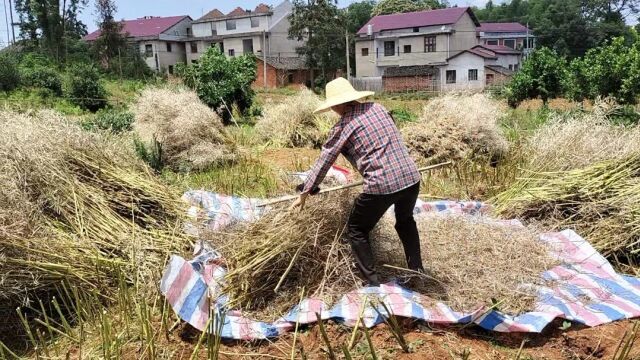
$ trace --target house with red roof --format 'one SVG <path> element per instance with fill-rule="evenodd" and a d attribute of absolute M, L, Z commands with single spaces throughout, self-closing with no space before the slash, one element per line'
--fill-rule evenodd
<path fill-rule="evenodd" d="M 517 50 L 522 50 L 526 57 L 536 47 L 536 38 L 531 30 L 526 26 L 516 22 L 508 22 L 506 23 L 482 23 L 478 29 L 479 43 L 483 45 L 498 46 L 505 46 Z"/>
<path fill-rule="evenodd" d="M 463 90 L 482 90 L 488 82 L 495 83 L 497 72 L 513 74 L 519 68 L 522 58 L 522 51 L 500 44 L 482 44 L 479 38 L 481 25 L 470 7 L 450 8 L 395 14 L 376 16 L 360 29 L 356 38 L 356 78 L 382 79 L 383 91 L 429 90 L 436 91 Z"/>
<path fill-rule="evenodd" d="M 192 17 L 186 16 L 157 17 L 155 16 L 147 16 L 133 20 L 122 20 L 123 29 L 122 31 L 126 36 L 128 41 L 139 49 L 148 66 L 153 70 L 161 72 L 173 73 L 175 65 L 186 61 L 186 53 L 183 39 L 191 34 L 191 29 Z M 90 42 L 95 41 L 100 35 L 100 29 L 84 36 L 84 40 Z"/>
<path fill-rule="evenodd" d="M 295 50 L 303 43 L 287 38 L 290 24 L 288 18 L 294 8 L 289 0 L 286 0 L 273 7 L 262 4 L 251 10 L 238 7 L 226 14 L 214 9 L 193 22 L 193 35 L 187 39 L 186 53 L 187 63 L 197 63 L 202 54 L 211 46 L 217 46 L 229 57 L 239 56 L 245 54 L 255 54 L 258 59 L 258 78 L 256 85 L 272 87 L 301 83 L 305 84 L 310 80 L 308 69 Z"/>

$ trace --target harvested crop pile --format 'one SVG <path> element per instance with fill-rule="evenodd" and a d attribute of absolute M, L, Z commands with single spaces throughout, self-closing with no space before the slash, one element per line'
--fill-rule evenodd
<path fill-rule="evenodd" d="M 501 105 L 484 94 L 478 94 L 468 95 L 458 94 L 443 96 L 428 102 L 419 121 L 403 128 L 402 133 L 406 143 L 412 155 L 421 163 L 434 163 L 450 160 L 458 160 L 474 156 L 486 156 L 492 159 L 501 158 L 508 150 L 508 143 L 497 123 L 503 115 L 504 111 Z"/>
<path fill-rule="evenodd" d="M 533 309 L 536 293 L 533 286 L 546 284 L 540 274 L 556 265 L 556 261 L 549 255 L 548 249 L 538 238 L 533 229 L 509 226 L 493 223 L 482 217 L 423 215 L 416 218 L 421 238 L 423 262 L 428 275 L 432 278 L 419 282 L 415 290 L 436 300 L 444 302 L 457 311 L 472 311 L 483 305 L 490 307 L 495 299 L 499 303 L 498 307 L 501 311 L 512 314 L 517 314 Z M 385 218 L 377 228 L 375 238 L 372 242 L 378 262 L 396 267 L 406 268 L 404 253 L 393 227 L 393 220 Z"/>
<path fill-rule="evenodd" d="M 40 298 L 47 307 L 48 301 L 46 296 L 54 293 L 62 281 L 78 290 L 109 295 L 109 290 L 116 282 L 116 268 L 142 284 L 154 284 L 157 279 L 157 269 L 163 265 L 167 253 L 181 250 L 187 243 L 184 238 L 173 235 L 182 212 L 179 196 L 152 176 L 144 165 L 137 161 L 129 140 L 85 132 L 56 113 L 48 112 L 26 115 L 9 112 L 0 112 L 0 263 L 0 302 L 5 309 L 24 305 L 29 299 Z"/>
<path fill-rule="evenodd" d="M 338 118 L 330 112 L 321 114 L 313 114 L 314 110 L 320 106 L 321 102 L 320 98 L 311 91 L 306 89 L 276 104 L 266 104 L 263 111 L 263 115 L 256 125 L 256 131 L 263 141 L 279 147 L 321 147 L 327 138 L 329 132 Z"/>
<path fill-rule="evenodd" d="M 183 89 L 157 88 L 149 88 L 143 91 L 133 107 L 135 118 L 134 129 L 147 149 L 154 149 L 159 143 L 161 162 L 174 170 L 188 171 L 193 170 L 205 170 L 211 167 L 233 161 L 237 155 L 237 149 L 232 139 L 223 126 L 221 118 L 212 110 L 203 103 L 194 92 Z"/>
<path fill-rule="evenodd" d="M 353 197 L 342 193 L 311 198 L 304 211 L 288 211 L 284 208 L 277 208 L 270 211 L 254 223 L 239 225 L 227 232 L 212 233 L 206 237 L 226 258 L 229 271 L 227 275 L 225 292 L 230 295 L 232 304 L 246 310 L 260 311 L 259 317 L 263 319 L 271 315 L 281 316 L 298 303 L 303 287 L 306 296 L 322 297 L 331 302 L 335 297 L 360 285 L 358 278 L 353 274 L 349 247 L 340 241 L 352 204 Z"/>
<path fill-rule="evenodd" d="M 551 228 L 560 229 L 573 229 L 588 240 L 598 250 L 606 256 L 610 256 L 618 260 L 627 260 L 631 257 L 637 258 L 640 248 L 640 152 L 627 158 L 608 160 L 592 164 L 583 168 L 556 172 L 532 173 L 529 177 L 519 181 L 508 190 L 497 196 L 494 200 L 498 212 L 507 216 L 515 216 L 525 219 L 534 219 Z"/>

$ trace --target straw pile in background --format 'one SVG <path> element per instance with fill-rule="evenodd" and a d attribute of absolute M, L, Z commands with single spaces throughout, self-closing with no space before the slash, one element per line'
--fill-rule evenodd
<path fill-rule="evenodd" d="M 587 240 L 604 255 L 623 262 L 636 261 L 640 247 L 640 130 L 636 127 L 626 128 L 608 123 L 607 115 L 616 105 L 600 101 L 595 104 L 593 113 L 573 114 L 568 118 L 557 117 L 538 131 L 530 140 L 525 149 L 527 156 L 522 177 L 507 190 L 495 197 L 492 201 L 496 206 L 496 211 L 505 216 L 538 221 L 547 228 L 558 230 L 573 229 Z"/>
<path fill-rule="evenodd" d="M 423 265 L 430 279 L 420 277 L 416 282 L 415 290 L 435 300 L 444 302 L 457 311 L 472 311 L 483 305 L 489 307 L 498 302 L 497 309 L 510 314 L 518 314 L 533 309 L 536 296 L 535 286 L 547 286 L 540 274 L 558 264 L 550 255 L 547 246 L 539 240 L 534 228 L 506 226 L 481 217 L 459 216 L 421 215 L 416 217 L 421 239 Z M 390 273 L 384 264 L 402 268 L 406 268 L 405 256 L 399 239 L 395 231 L 393 219 L 387 217 L 383 219 L 376 229 L 372 243 L 380 271 Z"/>
<path fill-rule="evenodd" d="M 329 302 L 336 300 L 335 296 L 339 296 L 361 285 L 353 270 L 349 247 L 340 241 L 352 206 L 353 196 L 340 192 L 310 198 L 304 211 L 289 211 L 284 207 L 273 208 L 257 221 L 249 224 L 240 224 L 226 232 L 212 233 L 204 237 L 226 258 L 228 270 L 225 292 L 229 295 L 233 308 L 238 307 L 246 311 L 260 311 L 255 315 L 263 319 L 272 315 L 281 316 L 297 304 L 303 289 L 306 296 L 320 297 Z"/>
<path fill-rule="evenodd" d="M 163 163 L 175 170 L 189 171 L 194 170 L 199 171 L 235 160 L 237 155 L 237 149 L 232 139 L 225 129 L 220 117 L 200 100 L 195 92 L 189 90 L 177 88 L 147 88 L 142 93 L 132 108 L 135 117 L 134 130 L 148 148 L 153 148 L 156 141 L 161 147 Z"/>
<path fill-rule="evenodd" d="M 319 148 L 324 144 L 331 129 L 337 120 L 337 116 L 330 112 L 321 114 L 313 114 L 314 110 L 320 106 L 322 100 L 310 90 L 306 89 L 299 92 L 294 96 L 288 97 L 284 100 L 277 103 L 265 104 L 262 117 L 256 125 L 256 132 L 263 141 L 279 147 L 312 147 Z"/>
<path fill-rule="evenodd" d="M 186 238 L 172 234 L 178 232 L 179 214 L 183 212 L 179 196 L 166 186 L 158 182 L 136 158 L 130 140 L 85 132 L 56 113 L 44 112 L 28 115 L 0 111 L 0 245 L 0 307 L 14 309 L 43 294 L 41 300 L 47 305 L 46 294 L 55 293 L 57 287 L 63 282 L 81 291 L 96 292 L 108 296 L 110 287 L 118 280 L 114 278 L 115 268 L 120 268 L 133 279 L 152 287 L 157 280 L 158 270 L 163 264 L 168 253 L 182 250 L 187 244 Z"/>
<path fill-rule="evenodd" d="M 433 99 L 428 102 L 419 121 L 403 128 L 402 133 L 409 150 L 416 160 L 422 164 L 464 159 L 474 156 L 486 156 L 492 159 L 500 158 L 508 151 L 509 145 L 500 128 L 498 123 L 505 111 L 502 105 L 498 102 L 489 98 L 486 94 L 450 94 Z"/>

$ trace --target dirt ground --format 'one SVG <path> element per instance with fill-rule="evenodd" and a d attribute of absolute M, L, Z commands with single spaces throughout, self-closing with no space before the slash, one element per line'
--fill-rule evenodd
<path fill-rule="evenodd" d="M 417 323 L 407 320 L 404 325 L 406 330 L 404 336 L 413 352 L 408 354 L 403 352 L 386 325 L 381 325 L 369 331 L 378 359 L 469 359 L 516 359 L 567 360 L 612 359 L 621 340 L 634 324 L 630 321 L 623 321 L 592 328 L 585 328 L 575 325 L 565 331 L 560 329 L 562 321 L 549 325 L 543 334 L 503 334 L 486 331 L 474 326 L 466 327 L 432 327 L 424 323 Z M 274 341 L 252 342 L 228 342 L 221 345 L 221 359 L 290 359 L 293 341 L 293 334 L 287 334 Z M 330 358 L 318 325 L 301 330 L 296 339 L 296 355 L 292 358 L 323 359 Z M 201 334 L 187 325 L 182 325 L 173 332 L 165 345 L 173 349 L 174 358 L 189 358 Z M 352 330 L 337 324 L 327 324 L 326 330 L 337 358 L 344 358 L 341 347 L 350 341 Z M 350 351 L 351 356 L 355 359 L 372 359 L 364 334 L 360 331 Z M 627 359 L 640 359 L 640 343 L 637 342 Z"/>

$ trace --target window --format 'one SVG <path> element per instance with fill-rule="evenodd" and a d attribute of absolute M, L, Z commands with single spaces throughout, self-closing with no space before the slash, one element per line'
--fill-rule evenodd
<path fill-rule="evenodd" d="M 384 56 L 395 56 L 395 42 L 393 41 L 385 41 L 384 44 Z"/>
<path fill-rule="evenodd" d="M 498 40 L 487 40 L 486 43 L 488 45 L 498 45 Z"/>
<path fill-rule="evenodd" d="M 192 42 L 190 43 L 191 53 L 197 53 L 198 51 L 198 49 L 197 42 Z"/>
<path fill-rule="evenodd" d="M 192 64 L 197 64 L 198 62 L 199 61 L 194 59 L 192 60 L 191 61 Z"/>
<path fill-rule="evenodd" d="M 172 44 L 168 42 L 167 41 L 166 46 L 167 52 L 172 52 Z"/>
<path fill-rule="evenodd" d="M 361 51 L 361 56 L 365 57 L 369 56 L 369 48 L 362 48 Z"/>
<path fill-rule="evenodd" d="M 488 74 L 490 73 L 486 74 L 486 84 L 489 85 L 493 84 L 494 80 L 494 74 Z"/>
<path fill-rule="evenodd" d="M 446 83 L 449 84 L 455 84 L 456 82 L 456 70 L 447 70 L 446 73 Z"/>
<path fill-rule="evenodd" d="M 229 49 L 228 52 L 229 57 L 234 57 L 235 55 L 235 50 L 233 49 Z"/>
<path fill-rule="evenodd" d="M 515 39 L 505 39 L 504 42 L 504 46 L 511 47 L 509 48 L 515 49 L 516 45 L 516 43 Z"/>
<path fill-rule="evenodd" d="M 294 74 L 293 72 L 289 72 L 287 76 L 288 85 L 289 84 L 295 83 L 294 82 Z"/>
<path fill-rule="evenodd" d="M 248 54 L 253 53 L 253 39 L 243 39 L 243 52 L 244 54 Z"/>
<path fill-rule="evenodd" d="M 420 28 L 418 27 L 414 27 L 413 30 L 414 33 L 418 33 L 420 30 Z"/>
<path fill-rule="evenodd" d="M 476 69 L 469 69 L 468 74 L 468 80 L 471 81 L 477 81 L 478 79 L 478 70 Z"/>
<path fill-rule="evenodd" d="M 192 31 L 191 28 L 186 28 L 186 32 L 187 36 L 191 36 L 192 35 Z"/>
<path fill-rule="evenodd" d="M 509 64 L 509 70 L 513 71 L 513 65 L 511 64 Z"/>
<path fill-rule="evenodd" d="M 219 48 L 222 54 L 223 52 L 224 54 L 225 49 L 224 51 L 224 44 L 225 43 L 222 42 L 218 43 Z"/>
<path fill-rule="evenodd" d="M 260 26 L 260 19 L 256 17 L 252 17 L 254 18 L 251 18 L 251 26 L 252 28 L 256 28 Z"/>
<path fill-rule="evenodd" d="M 436 50 L 436 36 L 427 36 L 429 37 L 425 37 L 425 52 L 435 52 Z"/>
<path fill-rule="evenodd" d="M 217 26 L 215 22 L 214 22 L 210 24 L 212 25 L 211 26 L 212 36 L 217 36 Z"/>
<path fill-rule="evenodd" d="M 226 20 L 226 30 L 236 30 L 236 20 Z"/>
<path fill-rule="evenodd" d="M 168 68 L 168 73 L 172 75 L 174 74 L 174 67 L 173 65 L 169 65 Z"/>
<path fill-rule="evenodd" d="M 411 53 L 411 45 L 404 45 L 404 53 Z"/>
<path fill-rule="evenodd" d="M 153 55 L 153 45 L 151 44 L 146 44 L 145 47 L 145 56 L 148 57 L 152 57 Z"/>

